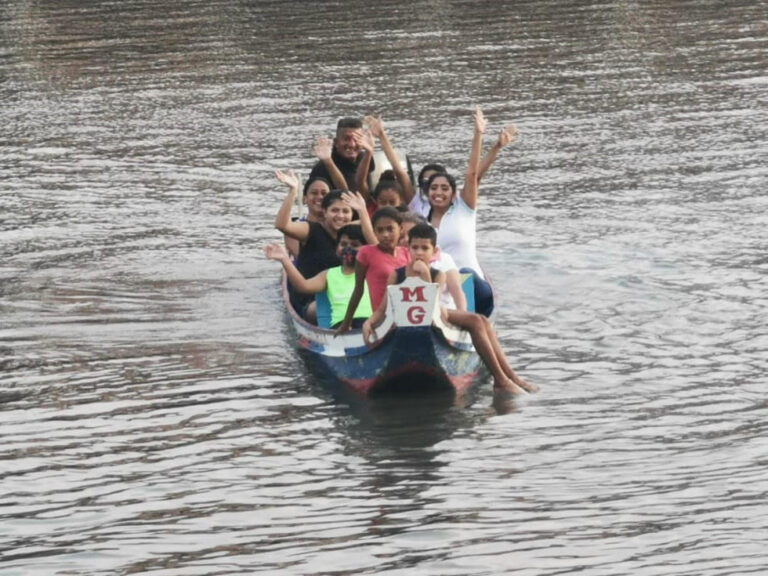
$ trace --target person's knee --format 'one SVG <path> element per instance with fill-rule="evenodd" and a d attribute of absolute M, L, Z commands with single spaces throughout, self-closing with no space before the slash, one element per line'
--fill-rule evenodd
<path fill-rule="evenodd" d="M 472 313 L 469 318 L 468 323 L 470 330 L 483 331 L 485 328 L 483 320 L 486 319 L 481 315 L 476 313 Z"/>
<path fill-rule="evenodd" d="M 309 322 L 315 324 L 317 323 L 317 309 L 315 301 L 309 303 L 305 309 L 304 319 Z"/>

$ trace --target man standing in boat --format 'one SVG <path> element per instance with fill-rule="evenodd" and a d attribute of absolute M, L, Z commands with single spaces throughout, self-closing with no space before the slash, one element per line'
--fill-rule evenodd
<path fill-rule="evenodd" d="M 337 124 L 336 135 L 333 141 L 333 149 L 329 157 L 323 157 L 313 166 L 309 179 L 319 176 L 333 183 L 335 188 L 354 191 L 356 189 L 355 178 L 357 167 L 362 157 L 361 149 L 358 142 L 363 133 L 363 123 L 361 119 L 353 117 L 340 118 Z"/>

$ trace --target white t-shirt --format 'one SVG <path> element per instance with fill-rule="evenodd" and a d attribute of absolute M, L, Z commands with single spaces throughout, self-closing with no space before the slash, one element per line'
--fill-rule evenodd
<path fill-rule="evenodd" d="M 451 256 L 442 250 L 438 251 L 438 258 L 429 263 L 432 267 L 445 273 L 451 270 L 459 270 Z M 445 308 L 454 310 L 457 308 L 455 302 L 448 289 L 447 282 L 445 283 L 441 296 L 441 303 Z"/>
<path fill-rule="evenodd" d="M 448 210 L 443 216 L 438 230 L 437 245 L 455 261 L 457 268 L 472 268 L 480 278 L 485 279 L 476 254 L 476 211 L 468 206 L 461 197 L 457 194 Z M 428 201 L 422 195 L 417 193 L 409 204 L 409 210 L 426 218 L 431 208 Z"/>
<path fill-rule="evenodd" d="M 425 218 L 429 215 L 430 205 L 428 201 L 421 193 L 417 191 L 408 206 L 409 210 L 414 213 L 419 215 Z"/>
<path fill-rule="evenodd" d="M 474 270 L 478 276 L 485 279 L 476 255 L 476 211 L 468 206 L 460 196 L 456 196 L 451 206 L 442 218 L 438 230 L 437 244 L 440 248 L 451 256 L 459 269 L 470 268 Z"/>

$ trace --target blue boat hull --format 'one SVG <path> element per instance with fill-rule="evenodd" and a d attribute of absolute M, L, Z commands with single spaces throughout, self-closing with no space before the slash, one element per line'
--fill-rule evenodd
<path fill-rule="evenodd" d="M 402 321 L 398 326 L 391 316 L 378 330 L 386 335 L 370 347 L 364 343 L 361 330 L 353 330 L 346 334 L 337 336 L 334 332 L 308 323 L 298 316 L 288 303 L 286 287 L 283 282 L 283 292 L 291 322 L 296 333 L 298 346 L 306 351 L 311 364 L 320 365 L 327 375 L 342 383 L 347 389 L 361 395 L 408 388 L 417 391 L 421 388 L 449 387 L 462 394 L 474 381 L 482 366 L 482 362 L 473 347 L 469 335 L 465 332 L 441 323 L 438 316 L 427 325 L 408 326 Z"/>

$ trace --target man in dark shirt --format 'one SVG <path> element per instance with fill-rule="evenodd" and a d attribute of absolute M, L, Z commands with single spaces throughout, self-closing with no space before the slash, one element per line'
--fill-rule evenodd
<path fill-rule="evenodd" d="M 361 158 L 361 151 L 358 140 L 362 134 L 363 122 L 358 118 L 347 117 L 339 120 L 337 126 L 336 135 L 333 142 L 333 148 L 331 159 L 343 176 L 346 183 L 346 189 L 353 191 L 356 190 L 355 179 L 356 170 Z M 338 187 L 338 183 L 335 182 L 324 161 L 320 160 L 315 164 L 310 173 L 309 180 L 319 176 L 324 178 L 330 182 L 334 182 L 334 187 Z"/>

